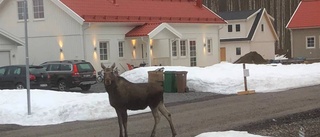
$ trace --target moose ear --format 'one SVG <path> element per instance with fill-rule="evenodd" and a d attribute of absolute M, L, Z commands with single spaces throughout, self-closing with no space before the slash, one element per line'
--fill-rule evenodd
<path fill-rule="evenodd" d="M 115 63 L 113 63 L 113 65 L 111 67 L 112 71 L 115 67 Z"/>
<path fill-rule="evenodd" d="M 104 71 L 106 68 L 102 62 L 101 65 L 101 66 Z"/>

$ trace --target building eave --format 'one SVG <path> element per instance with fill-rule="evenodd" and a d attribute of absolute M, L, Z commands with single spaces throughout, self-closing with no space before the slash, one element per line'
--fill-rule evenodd
<path fill-rule="evenodd" d="M 50 0 L 55 4 L 61 9 L 74 19 L 80 24 L 83 25 L 83 24 L 85 20 L 82 18 L 75 12 L 59 0 Z"/>
<path fill-rule="evenodd" d="M 18 46 L 22 46 L 26 44 L 19 38 L 15 36 L 14 35 L 7 32 L 1 29 L 0 30 L 0 35 L 2 35 L 7 38 L 11 40 L 16 43 L 17 43 Z"/>

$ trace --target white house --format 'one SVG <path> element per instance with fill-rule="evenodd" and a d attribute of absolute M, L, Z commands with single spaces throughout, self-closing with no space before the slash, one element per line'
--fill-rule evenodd
<path fill-rule="evenodd" d="M 220 62 L 219 50 L 220 44 L 219 30 L 226 22 L 221 18 L 202 4 L 202 0 L 193 1 L 187 0 L 154 1 L 154 0 L 72 0 L 27 0 L 28 12 L 28 39 L 30 64 L 39 64 L 43 62 L 52 60 L 79 59 L 89 61 L 93 64 L 96 70 L 100 70 L 100 62 L 108 65 L 115 62 L 120 70 L 122 72 L 128 69 L 126 65 L 128 63 L 136 66 L 143 62 L 149 65 L 161 65 L 202 66 L 207 66 Z M 14 39 L 10 41 L 17 45 L 24 45 L 24 24 L 23 10 L 24 4 L 23 0 L 0 0 L 0 44 L 5 39 Z M 13 49 L 10 55 L 14 54 L 18 61 L 11 64 L 23 64 L 25 61 L 25 50 L 24 46 L 17 46 L 17 52 Z M 2 30 L 10 35 L 1 35 Z"/>
<path fill-rule="evenodd" d="M 18 59 L 16 57 L 18 53 L 17 52 L 18 46 L 20 46 L 24 45 L 24 43 L 20 38 L 16 37 L 13 35 L 1 29 L 0 30 L 0 66 L 15 64 L 16 64 Z"/>
<path fill-rule="evenodd" d="M 264 8 L 256 10 L 241 11 L 231 12 L 222 12 L 218 14 L 228 22 L 220 31 L 221 42 L 220 49 L 221 61 L 233 62 L 237 60 L 242 56 L 252 51 L 255 51 L 261 55 L 265 59 L 274 59 L 275 55 L 275 45 L 278 40 L 278 37 L 274 28 L 273 23 L 274 19 L 270 16 Z"/>

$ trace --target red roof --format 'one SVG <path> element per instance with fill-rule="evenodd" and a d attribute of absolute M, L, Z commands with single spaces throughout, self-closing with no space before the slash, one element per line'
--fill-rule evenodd
<path fill-rule="evenodd" d="M 295 13 L 292 17 L 287 26 L 287 28 L 293 29 L 306 28 L 311 28 L 320 27 L 320 14 L 319 16 L 320 10 L 320 0 L 302 0 Z"/>
<path fill-rule="evenodd" d="M 197 6 L 195 1 L 189 0 L 61 0 L 63 3 L 80 16 L 87 22 L 156 22 L 179 23 L 226 23 L 225 21 L 210 10 L 205 7 L 201 7 Z"/>
<path fill-rule="evenodd" d="M 136 27 L 130 31 L 126 34 L 126 37 L 132 37 L 145 36 L 161 24 L 162 23 L 146 23 L 146 24 L 139 26 Z"/>

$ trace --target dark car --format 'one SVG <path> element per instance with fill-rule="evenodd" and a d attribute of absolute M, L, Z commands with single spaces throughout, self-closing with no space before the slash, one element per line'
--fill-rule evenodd
<path fill-rule="evenodd" d="M 84 91 L 87 91 L 92 87 L 90 86 L 97 83 L 96 78 L 96 72 L 94 68 L 90 62 L 87 62 L 83 60 L 65 60 L 63 61 L 52 61 L 46 62 L 41 64 L 46 70 L 49 74 L 51 79 L 51 86 L 54 87 L 58 88 L 58 90 L 62 91 L 66 91 L 70 89 L 70 88 L 79 87 Z"/>
<path fill-rule="evenodd" d="M 0 67 L 0 88 L 3 89 L 22 89 L 26 88 L 26 66 L 24 65 L 12 65 L 10 66 L 6 66 Z M 29 66 L 30 88 L 33 89 L 50 89 L 50 77 L 48 74 L 42 66 L 37 66 L 31 65 L 33 66 Z"/>

